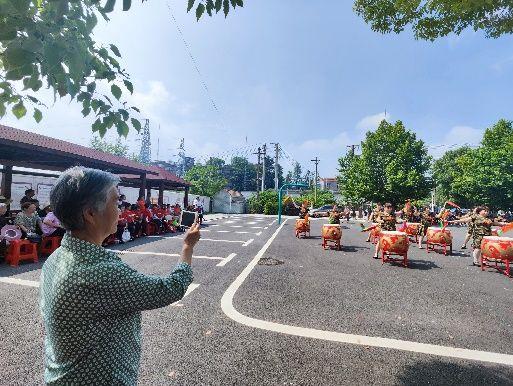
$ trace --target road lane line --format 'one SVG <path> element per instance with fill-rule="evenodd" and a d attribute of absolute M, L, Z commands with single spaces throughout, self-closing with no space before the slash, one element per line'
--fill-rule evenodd
<path fill-rule="evenodd" d="M 221 267 L 224 266 L 234 258 L 237 254 L 235 253 L 231 253 L 224 259 L 215 266 Z"/>
<path fill-rule="evenodd" d="M 124 254 L 131 254 L 152 255 L 161 256 L 174 257 L 178 257 L 182 256 L 179 254 L 169 253 L 153 252 L 145 251 L 123 250 L 119 250 L 121 251 L 116 251 L 117 253 Z M 195 259 L 201 259 L 218 260 L 222 260 L 225 258 L 221 257 L 207 256 L 193 255 L 194 260 Z"/>
<path fill-rule="evenodd" d="M 215 232 L 219 233 L 228 233 L 231 231 L 225 230 L 222 230 L 218 231 Z"/>
<path fill-rule="evenodd" d="M 268 229 L 268 226 L 267 226 L 263 228 L 264 230 Z"/>
<path fill-rule="evenodd" d="M 262 231 L 257 232 L 259 233 L 255 233 L 255 235 L 260 236 L 262 233 Z"/>
<path fill-rule="evenodd" d="M 229 227 L 236 228 L 243 228 L 243 226 L 239 225 L 234 225 Z"/>
<path fill-rule="evenodd" d="M 386 338 L 342 333 L 333 331 L 321 330 L 277 323 L 253 318 L 242 314 L 236 310 L 233 304 L 234 295 L 265 253 L 288 219 L 285 219 L 252 260 L 232 283 L 223 295 L 221 301 L 221 307 L 224 313 L 233 320 L 247 326 L 289 335 L 363 346 L 368 346 L 399 350 L 438 356 L 501 364 L 513 366 L 513 355 L 460 348 Z"/>
<path fill-rule="evenodd" d="M 38 288 L 40 286 L 39 282 L 35 281 L 20 279 L 9 277 L 0 277 L 0 283 L 12 284 L 26 286 Z"/>
<path fill-rule="evenodd" d="M 255 239 L 251 239 L 247 241 L 241 246 L 245 247 L 251 244 L 254 240 Z"/>
<path fill-rule="evenodd" d="M 276 219 L 274 220 L 269 224 L 267 225 L 272 226 L 277 220 Z"/>
<path fill-rule="evenodd" d="M 178 307 L 182 307 L 183 305 L 181 302 L 183 299 L 200 286 L 200 284 L 193 283 L 189 284 L 189 285 L 187 290 L 183 297 L 179 301 L 172 304 L 171 305 L 171 306 Z"/>
<path fill-rule="evenodd" d="M 239 243 L 243 244 L 246 242 L 244 241 L 224 240 L 220 239 L 202 238 L 200 238 L 200 242 L 203 241 L 220 242 L 235 243 Z M 174 237 L 156 236 L 147 236 L 147 237 L 152 238 L 167 239 L 182 240 L 185 238 L 183 237 Z"/>
<path fill-rule="evenodd" d="M 253 226 L 249 228 L 253 229 L 263 229 L 263 227 L 259 226 Z"/>

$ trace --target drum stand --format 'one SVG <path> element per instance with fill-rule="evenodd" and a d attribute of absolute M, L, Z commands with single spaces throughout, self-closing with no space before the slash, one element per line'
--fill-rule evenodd
<path fill-rule="evenodd" d="M 439 246 L 443 248 L 442 249 L 440 252 L 444 251 L 443 252 L 444 255 L 447 256 L 447 247 L 449 247 L 449 255 L 452 255 L 452 242 L 451 244 L 441 243 L 437 243 L 429 242 L 426 238 L 426 250 L 429 255 L 430 249 L 431 247 L 432 251 L 436 252 L 435 246 Z"/>
<path fill-rule="evenodd" d="M 404 267 L 408 268 L 408 263 L 407 252 L 403 254 L 394 253 L 384 250 L 382 250 L 382 265 L 385 263 L 392 262 L 401 263 Z M 392 255 L 400 256 L 403 258 L 393 258 L 389 257 Z"/>
<path fill-rule="evenodd" d="M 509 259 L 501 259 L 489 258 L 485 256 L 482 253 L 481 258 L 481 270 L 484 271 L 486 267 L 487 268 L 494 268 L 501 273 L 505 274 L 506 276 L 511 277 L 510 272 L 510 263 Z M 504 268 L 499 266 L 498 263 L 504 264 Z"/>

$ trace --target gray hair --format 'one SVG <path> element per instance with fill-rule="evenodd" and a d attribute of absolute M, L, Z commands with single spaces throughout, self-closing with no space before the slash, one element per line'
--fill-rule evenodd
<path fill-rule="evenodd" d="M 51 191 L 50 198 L 50 202 L 54 214 L 59 220 L 64 228 L 69 231 L 82 230 L 85 225 L 83 215 L 84 209 L 92 209 L 99 212 L 103 211 L 106 206 L 108 191 L 119 183 L 119 178 L 113 174 L 99 170 L 81 167 L 72 167 L 64 172 L 59 178 Z"/>

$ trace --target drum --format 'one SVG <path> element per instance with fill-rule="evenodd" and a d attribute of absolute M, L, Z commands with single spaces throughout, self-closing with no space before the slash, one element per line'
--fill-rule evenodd
<path fill-rule="evenodd" d="M 385 252 L 399 255 L 403 255 L 407 254 L 409 246 L 408 236 L 405 232 L 393 231 L 382 231 L 380 238 L 380 245 L 383 252 Z"/>
<path fill-rule="evenodd" d="M 446 245 L 452 245 L 452 236 L 450 230 L 436 227 L 429 227 L 427 230 L 427 242 L 431 244 Z"/>
<path fill-rule="evenodd" d="M 310 221 L 306 219 L 296 219 L 295 227 L 295 231 L 296 237 L 300 238 L 301 233 L 302 234 L 306 235 L 306 233 L 310 234 Z"/>
<path fill-rule="evenodd" d="M 380 231 L 381 233 L 381 228 L 378 226 L 370 231 L 370 238 L 372 243 L 375 244 L 379 241 Z M 372 226 L 376 226 L 378 225 L 377 223 L 373 223 Z"/>
<path fill-rule="evenodd" d="M 495 268 L 510 277 L 510 265 L 513 261 L 513 238 L 508 237 L 488 236 L 484 236 L 481 246 L 481 260 L 482 258 L 481 269 L 483 270 L 487 267 Z M 502 269 L 498 264 L 499 261 L 505 264 L 505 269 Z M 489 260 L 492 260 L 491 264 L 489 264 Z"/>
<path fill-rule="evenodd" d="M 429 227 L 427 230 L 426 251 L 429 253 L 430 246 L 434 250 L 434 245 L 438 245 L 443 247 L 443 251 L 446 256 L 447 254 L 447 246 L 452 254 L 452 236 L 451 232 L 447 229 L 436 227 Z"/>
<path fill-rule="evenodd" d="M 418 230 L 421 225 L 420 223 L 407 223 L 407 226 L 405 230 L 408 236 L 417 236 Z"/>
<path fill-rule="evenodd" d="M 508 237 L 488 236 L 484 236 L 481 246 L 482 256 L 486 256 L 487 258 L 513 261 L 513 238 Z"/>
<path fill-rule="evenodd" d="M 341 246 L 340 242 L 342 234 L 341 227 L 339 224 L 324 224 L 322 228 L 322 243 L 324 250 L 328 247 L 330 242 L 334 244 L 336 248 L 340 250 Z"/>

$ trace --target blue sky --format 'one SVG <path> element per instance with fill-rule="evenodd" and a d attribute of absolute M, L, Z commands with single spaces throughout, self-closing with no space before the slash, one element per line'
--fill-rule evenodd
<path fill-rule="evenodd" d="M 153 156 L 157 155 L 157 136 L 160 137 L 159 159 L 168 159 L 174 156 L 180 138 L 184 137 L 187 154 L 198 157 L 219 154 L 244 154 L 249 147 L 259 143 L 279 142 L 291 157 L 313 170 L 312 158 L 320 157 L 320 175 L 325 178 L 336 174 L 337 158 L 346 153 L 348 144 L 359 143 L 367 130 L 375 128 L 386 110 L 388 120 L 401 120 L 431 147 L 431 153 L 437 156 L 454 144 L 479 142 L 484 129 L 501 118 L 513 119 L 513 36 L 487 40 L 482 33 L 469 30 L 458 36 L 450 36 L 434 43 L 414 40 L 410 31 L 397 35 L 381 35 L 373 32 L 353 11 L 351 1 L 247 0 L 244 7 L 227 16 L 205 17 L 197 24 L 194 15 L 185 13 L 186 0 L 162 1 L 150 0 L 144 3 L 135 1 L 130 12 L 114 12 L 110 23 L 99 26 L 95 34 L 97 41 L 116 44 L 122 52 L 124 66 L 131 74 L 136 91 L 132 99 L 142 110 L 142 116 L 150 118 L 152 126 Z M 91 120 L 82 118 L 79 106 L 66 100 L 51 104 L 39 126 L 31 118 L 19 120 L 9 115 L 1 121 L 6 124 L 83 144 L 89 143 Z M 220 113 L 214 110 L 188 55 L 168 9 L 169 3 Z M 127 142 L 135 152 L 139 145 L 135 135 L 130 135 Z M 289 159 L 282 159 L 285 169 L 290 168 Z"/>

